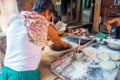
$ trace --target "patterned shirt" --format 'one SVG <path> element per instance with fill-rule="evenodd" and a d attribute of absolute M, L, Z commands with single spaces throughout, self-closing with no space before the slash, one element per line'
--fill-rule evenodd
<path fill-rule="evenodd" d="M 30 41 L 34 43 L 43 47 L 47 44 L 47 35 L 48 29 L 47 31 L 49 23 L 46 19 L 46 18 L 40 15 L 35 12 L 32 12 L 24 11 L 20 13 L 24 16 L 23 21 L 25 25 L 27 28 L 28 33 Z"/>

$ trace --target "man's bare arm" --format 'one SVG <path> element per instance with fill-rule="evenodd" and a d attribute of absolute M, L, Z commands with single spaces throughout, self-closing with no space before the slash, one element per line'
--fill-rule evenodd
<path fill-rule="evenodd" d="M 115 22 L 119 22 L 120 18 L 114 18 L 110 20 L 104 22 L 105 25 L 108 25 Z"/>
<path fill-rule="evenodd" d="M 107 30 L 111 30 L 112 26 L 111 25 L 112 23 L 117 22 L 119 26 L 120 24 L 120 17 L 116 18 L 114 18 L 110 20 L 104 22 L 105 26 L 106 24 Z"/>

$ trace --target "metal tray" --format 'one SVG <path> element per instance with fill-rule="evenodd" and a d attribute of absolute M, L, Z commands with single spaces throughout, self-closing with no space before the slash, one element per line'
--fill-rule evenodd
<path fill-rule="evenodd" d="M 94 57 L 85 56 L 81 57 L 82 58 L 78 61 L 76 58 L 75 52 L 73 51 L 71 52 L 70 52 L 60 57 L 51 63 L 51 71 L 63 80 L 110 80 L 110 79 L 114 80 L 113 77 L 114 79 L 117 73 L 117 70 L 112 70 L 108 71 L 104 69 L 101 68 L 98 61 L 97 60 L 95 61 Z M 72 68 L 74 71 L 74 67 L 77 67 L 72 64 L 76 62 L 76 60 L 79 64 L 79 62 L 83 64 L 81 66 L 81 64 L 77 66 L 80 66 L 80 70 L 81 68 L 82 70 L 86 68 L 82 67 L 83 65 L 87 66 L 86 75 L 82 75 L 82 76 L 76 79 L 71 79 L 70 77 L 72 76 L 67 77 L 69 76 L 64 76 L 64 74 L 68 74 L 70 73 L 66 71 L 70 71 L 67 69 L 70 69 L 71 65 L 75 66 Z M 93 41 L 91 41 L 86 44 L 82 46 L 80 46 L 79 50 L 81 50 L 90 46 L 95 43 L 94 39 Z M 76 73 L 73 74 L 77 75 L 77 71 Z M 64 63 L 67 63 L 65 66 Z M 108 75 L 110 76 L 108 79 Z M 79 72 L 83 72 L 81 71 L 80 71 Z"/>

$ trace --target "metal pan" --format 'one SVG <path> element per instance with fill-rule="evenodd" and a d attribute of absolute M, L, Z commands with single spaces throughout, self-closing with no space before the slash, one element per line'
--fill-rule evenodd
<path fill-rule="evenodd" d="M 106 39 L 106 43 L 109 48 L 117 50 L 120 50 L 120 40 L 118 39 Z"/>

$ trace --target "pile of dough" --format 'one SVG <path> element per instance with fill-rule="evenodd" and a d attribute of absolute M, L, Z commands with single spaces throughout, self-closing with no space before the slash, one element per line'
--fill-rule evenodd
<path fill-rule="evenodd" d="M 110 56 L 112 60 L 119 60 L 120 58 L 120 56 L 115 54 L 111 54 Z"/>
<path fill-rule="evenodd" d="M 110 70 L 116 69 L 116 67 L 117 67 L 115 63 L 110 61 L 103 61 L 99 63 L 101 67 L 105 69 Z"/>
<path fill-rule="evenodd" d="M 109 58 L 110 57 L 106 54 L 101 54 L 103 53 L 97 55 L 98 57 L 99 58 L 103 60 L 108 60 Z"/>

